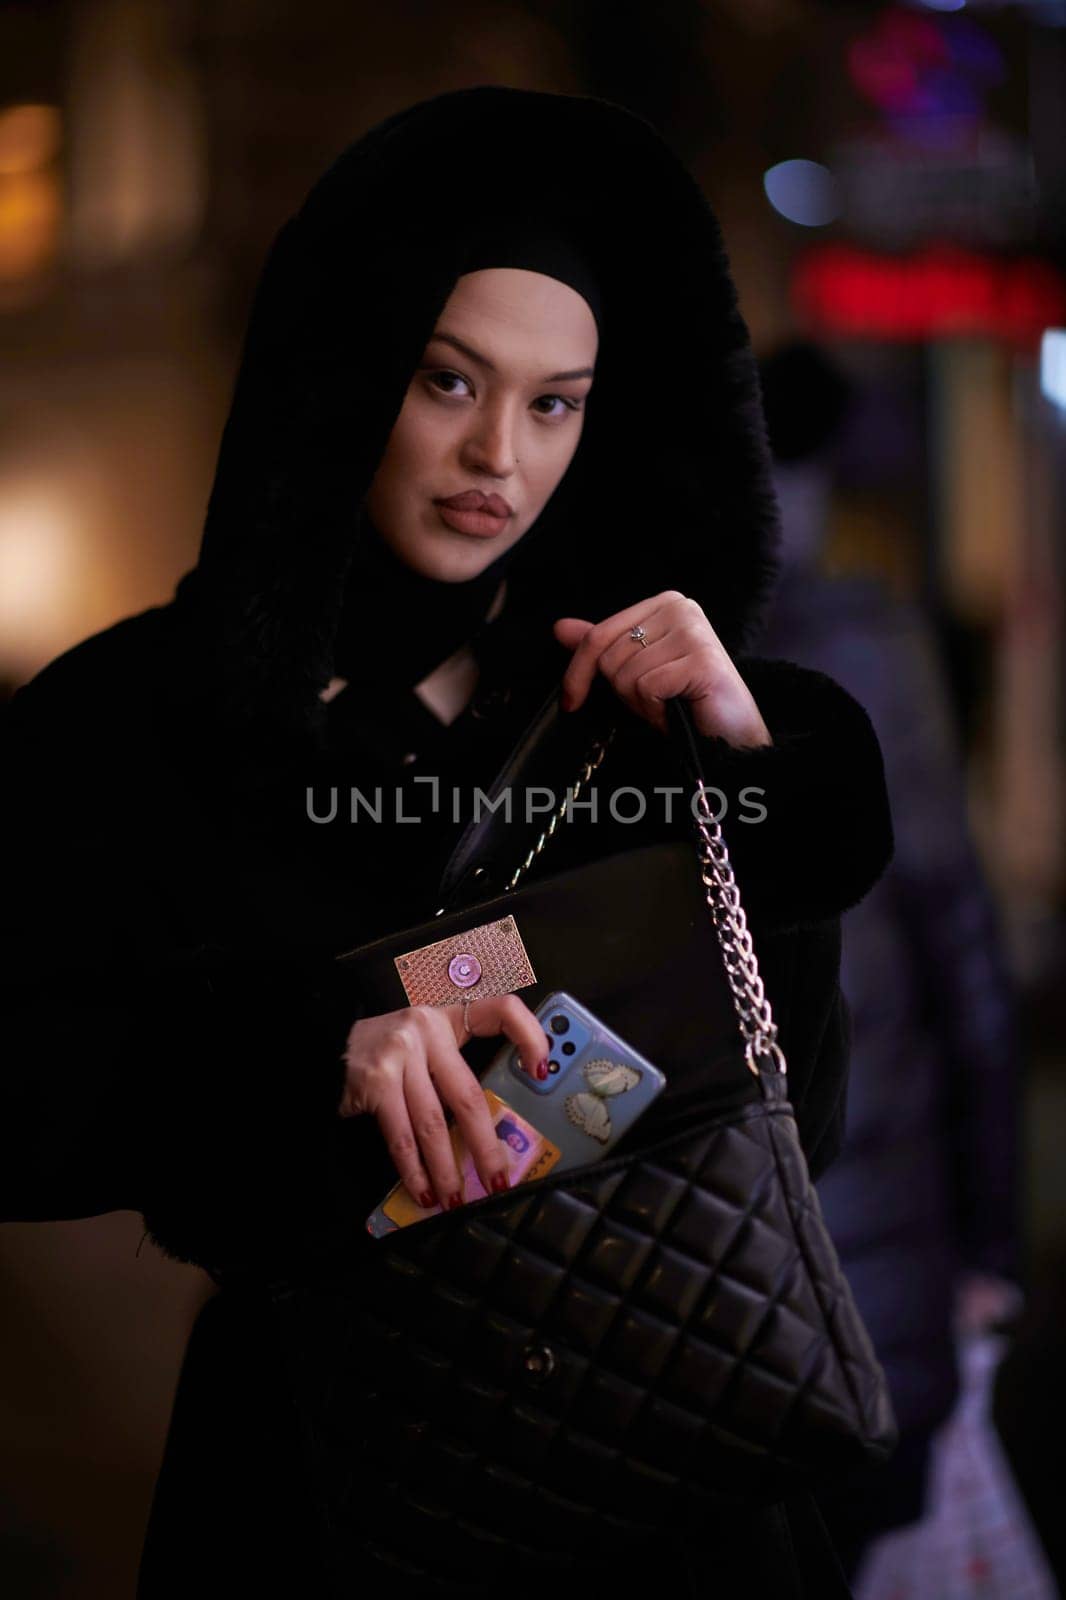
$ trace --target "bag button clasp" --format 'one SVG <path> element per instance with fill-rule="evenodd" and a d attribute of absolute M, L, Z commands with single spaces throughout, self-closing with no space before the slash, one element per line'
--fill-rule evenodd
<path fill-rule="evenodd" d="M 547 1344 L 531 1344 L 524 1350 L 522 1360 L 527 1382 L 538 1384 L 545 1382 L 554 1373 L 557 1364 L 555 1354 Z"/>
<path fill-rule="evenodd" d="M 477 957 L 469 952 L 462 952 L 452 957 L 448 967 L 448 976 L 453 984 L 462 989 L 471 987 L 478 982 L 482 974 L 482 966 Z"/>

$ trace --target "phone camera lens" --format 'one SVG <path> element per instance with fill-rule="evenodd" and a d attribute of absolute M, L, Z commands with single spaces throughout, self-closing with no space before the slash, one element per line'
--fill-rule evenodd
<path fill-rule="evenodd" d="M 567 1032 L 569 1028 L 569 1020 L 565 1015 L 559 1014 L 551 1018 L 550 1025 L 552 1032 L 556 1034 L 562 1034 Z"/>
<path fill-rule="evenodd" d="M 563 1043 L 561 1048 L 564 1055 L 570 1056 L 574 1054 L 576 1050 L 576 1046 L 574 1042 L 568 1040 Z"/>

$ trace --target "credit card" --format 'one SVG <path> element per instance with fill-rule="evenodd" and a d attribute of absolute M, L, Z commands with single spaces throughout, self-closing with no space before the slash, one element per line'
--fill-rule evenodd
<path fill-rule="evenodd" d="M 560 1149 L 543 1135 L 526 1119 L 492 1091 L 485 1088 L 484 1093 L 498 1138 L 503 1146 L 511 1186 L 538 1179 L 548 1173 L 560 1159 Z M 440 1213 L 443 1207 L 421 1208 L 402 1183 L 398 1182 L 366 1221 L 367 1231 L 377 1238 Z M 484 1197 L 486 1192 L 458 1125 L 452 1124 L 449 1133 L 459 1175 L 464 1204 Z"/>

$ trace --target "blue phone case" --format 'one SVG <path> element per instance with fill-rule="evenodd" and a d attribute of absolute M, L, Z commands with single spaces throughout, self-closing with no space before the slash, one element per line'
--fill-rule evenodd
<path fill-rule="evenodd" d="M 551 1042 L 548 1077 L 541 1082 L 521 1069 L 514 1045 L 506 1044 L 480 1077 L 482 1086 L 493 1091 L 561 1149 L 561 1158 L 553 1170 L 559 1171 L 595 1162 L 610 1150 L 667 1085 L 665 1075 L 566 991 L 553 991 L 534 1011 Z"/>

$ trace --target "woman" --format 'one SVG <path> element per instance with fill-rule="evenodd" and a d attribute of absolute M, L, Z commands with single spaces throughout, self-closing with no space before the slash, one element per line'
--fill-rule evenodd
<path fill-rule="evenodd" d="M 457 1180 L 440 1124 L 451 1106 L 489 1189 L 505 1165 L 461 1051 L 469 1037 L 460 1005 L 385 1019 L 364 1014 L 333 958 L 365 940 L 431 917 L 467 815 L 547 695 L 562 688 L 552 782 L 561 797 L 605 712 L 626 710 L 610 755 L 612 785 L 637 788 L 650 802 L 638 824 L 605 815 L 559 829 L 536 870 L 551 872 L 659 837 L 692 837 L 690 819 L 654 792 L 678 780 L 661 702 L 680 693 L 693 709 L 708 774 L 736 813 L 756 790 L 764 819 L 726 832 L 790 1065 L 790 1089 L 813 1170 L 833 1157 L 843 1117 L 847 1017 L 836 981 L 839 913 L 864 895 L 890 858 L 892 840 L 878 744 L 862 708 L 821 674 L 745 657 L 775 571 L 776 521 L 753 360 L 714 218 L 693 180 L 648 124 L 606 102 L 488 86 L 436 96 L 382 122 L 336 161 L 277 237 L 257 293 L 198 560 L 171 603 L 122 622 L 55 661 L 16 697 L 8 727 L 17 764 L 18 940 L 9 967 L 17 980 L 15 1147 L 4 1173 L 6 1217 L 76 1216 L 133 1206 L 170 1256 L 252 1278 L 365 1244 L 363 1219 L 398 1175 L 419 1198 L 453 1201 Z M 326 1592 L 315 1496 L 301 1467 L 302 1438 L 265 1315 L 226 1288 L 201 1313 L 186 1356 L 142 1565 L 141 1592 Z M 715 1530 L 711 1552 L 684 1554 L 701 1592 L 832 1590 L 836 1570 L 808 1506 Z M 518 994 L 469 1006 L 469 1034 L 511 1036 L 534 1073 L 548 1041 Z M 395 801 L 371 827 L 348 814 L 377 787 Z M 545 822 L 519 809 L 511 827 L 518 861 Z M 395 1575 L 366 1570 L 363 1592 L 399 1594 Z"/>

